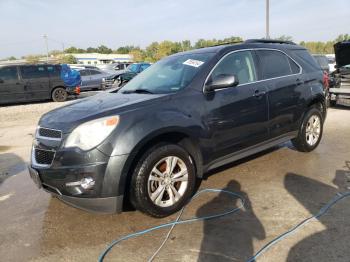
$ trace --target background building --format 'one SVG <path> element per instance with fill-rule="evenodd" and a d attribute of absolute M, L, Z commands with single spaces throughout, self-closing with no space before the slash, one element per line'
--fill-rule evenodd
<path fill-rule="evenodd" d="M 71 54 L 76 58 L 78 64 L 92 65 L 107 64 L 118 62 L 131 62 L 133 61 L 133 57 L 131 55 L 127 54 L 110 54 L 90 53 L 79 53 L 75 54 Z"/>

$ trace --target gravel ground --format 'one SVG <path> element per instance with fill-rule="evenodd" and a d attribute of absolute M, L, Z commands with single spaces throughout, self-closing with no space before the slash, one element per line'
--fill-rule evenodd
<path fill-rule="evenodd" d="M 350 123 L 349 119 L 350 107 L 340 107 L 329 109 L 322 141 L 316 150 L 308 154 L 298 152 L 288 143 L 226 166 L 211 172 L 201 184 L 201 188 L 221 188 L 239 193 L 245 197 L 247 205 L 244 210 L 220 219 L 176 226 L 167 243 L 154 261 L 245 261 L 267 243 L 311 215 L 315 213 L 339 191 L 349 190 L 350 182 Z M 66 103 L 36 103 L 31 104 L 0 107 L 0 261 L 85 261 L 96 261 L 100 253 L 112 240 L 128 234 L 170 221 L 174 216 L 162 219 L 150 218 L 137 211 L 127 212 L 116 215 L 97 215 L 70 207 L 41 190 L 37 189 L 29 177 L 26 167 L 30 158 L 30 151 L 34 133 L 38 120 L 42 114 Z M 269 250 L 257 260 L 265 262 L 304 261 L 310 262 L 349 261 L 350 225 L 350 199 L 345 199 L 320 219 L 313 222 Z M 105 261 L 146 261 L 160 245 L 167 231 L 161 230 L 138 238 L 123 242 L 112 250 Z M 208 194 L 189 204 L 184 214 L 184 218 L 212 214 L 237 205 L 237 202 L 222 195 Z"/>

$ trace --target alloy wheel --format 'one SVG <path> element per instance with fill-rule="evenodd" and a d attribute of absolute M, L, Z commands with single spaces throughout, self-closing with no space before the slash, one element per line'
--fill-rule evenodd
<path fill-rule="evenodd" d="M 306 142 L 307 142 L 309 146 L 314 146 L 318 141 L 320 136 L 321 130 L 321 122 L 320 117 L 316 115 L 312 115 L 308 121 L 307 123 L 306 130 Z"/>
<path fill-rule="evenodd" d="M 185 193 L 188 185 L 188 171 L 186 166 L 183 160 L 178 157 L 174 156 L 170 156 L 163 158 L 155 164 L 149 176 L 147 185 L 148 187 L 148 195 L 152 202 L 156 205 L 160 207 L 168 207 L 173 205 L 180 200 Z"/>

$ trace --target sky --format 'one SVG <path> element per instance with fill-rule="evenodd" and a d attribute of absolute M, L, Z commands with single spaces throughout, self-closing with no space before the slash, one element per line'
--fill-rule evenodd
<path fill-rule="evenodd" d="M 265 36 L 265 0 L 122 0 L 7 0 L 0 0 L 0 58 L 12 56 L 19 57 L 30 54 L 46 54 L 46 49 L 43 35 L 47 33 L 49 50 L 62 50 L 62 42 L 65 47 L 74 46 L 82 48 L 93 47 L 103 44 L 113 49 L 126 45 L 133 45 L 144 47 L 153 42 L 166 40 L 177 41 L 188 39 L 194 42 L 201 38 L 210 39 L 215 38 L 219 39 L 231 36 L 240 36 L 244 38 L 260 38 Z M 283 35 L 292 36 L 294 41 L 322 41 L 333 40 L 340 34 L 350 33 L 349 21 L 350 13 L 350 0 L 270 0 L 270 37 L 277 37 Z"/>

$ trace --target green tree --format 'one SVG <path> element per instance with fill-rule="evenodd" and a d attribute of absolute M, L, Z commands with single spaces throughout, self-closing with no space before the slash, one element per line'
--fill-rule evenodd
<path fill-rule="evenodd" d="M 11 60 L 9 61 L 17 60 L 17 58 L 13 56 L 8 57 L 6 60 Z"/>
<path fill-rule="evenodd" d="M 97 53 L 98 52 L 97 48 L 89 47 L 86 49 L 87 54 L 88 53 Z"/>
<path fill-rule="evenodd" d="M 335 40 L 335 42 L 340 42 L 348 40 L 350 40 L 350 35 L 348 34 L 340 34 Z"/>
<path fill-rule="evenodd" d="M 275 40 L 286 41 L 293 41 L 293 38 L 290 36 L 284 35 L 282 35 L 276 38 L 274 38 Z"/>
<path fill-rule="evenodd" d="M 131 50 L 129 54 L 133 57 L 133 61 L 136 62 L 140 62 L 145 61 L 145 59 L 146 55 L 144 51 L 139 48 L 134 48 L 136 49 Z"/>
<path fill-rule="evenodd" d="M 86 50 L 80 48 L 72 47 L 68 47 L 70 48 L 65 49 L 65 53 L 86 53 Z"/>
<path fill-rule="evenodd" d="M 139 48 L 132 45 L 129 46 L 124 46 L 120 47 L 115 50 L 114 49 L 114 53 L 121 54 L 128 54 L 134 49 L 135 49 Z"/>
<path fill-rule="evenodd" d="M 97 47 L 97 52 L 103 54 L 110 54 L 112 53 L 112 49 L 109 48 L 104 45 L 99 45 L 101 46 Z"/>
<path fill-rule="evenodd" d="M 40 62 L 40 60 L 41 56 L 39 55 L 29 55 L 25 57 L 26 62 L 30 64 L 36 64 Z"/>
<path fill-rule="evenodd" d="M 59 58 L 59 62 L 65 64 L 76 64 L 77 62 L 76 58 L 73 55 L 69 54 L 67 55 L 63 55 Z"/>

